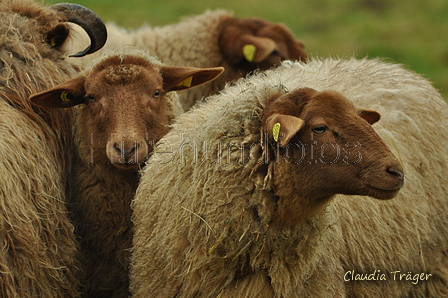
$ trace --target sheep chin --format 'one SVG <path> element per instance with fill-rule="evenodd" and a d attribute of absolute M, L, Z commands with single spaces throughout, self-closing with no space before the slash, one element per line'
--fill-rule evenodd
<path fill-rule="evenodd" d="M 141 164 L 118 163 L 113 163 L 113 165 L 118 171 L 123 172 L 128 172 L 128 173 L 137 171 L 139 169 L 140 165 Z"/>

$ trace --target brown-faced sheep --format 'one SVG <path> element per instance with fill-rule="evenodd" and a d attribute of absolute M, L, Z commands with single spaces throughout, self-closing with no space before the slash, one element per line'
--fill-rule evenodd
<path fill-rule="evenodd" d="M 70 198 L 69 206 L 84 259 L 82 265 L 86 274 L 85 291 L 85 297 L 128 297 L 129 282 L 128 277 L 129 251 L 132 241 L 132 229 L 130 204 L 137 186 L 139 165 L 148 157 L 155 143 L 167 133 L 169 124 L 182 110 L 179 104 L 177 94 L 170 91 L 187 89 L 204 83 L 218 76 L 224 70 L 220 68 L 194 68 L 165 66 L 145 52 L 131 52 L 113 53 L 100 60 L 77 77 L 51 89 L 32 96 L 31 100 L 36 104 L 46 107 L 63 108 L 82 104 L 76 112 L 75 135 L 79 153 L 74 154 L 72 182 L 73 193 Z"/>
<path fill-rule="evenodd" d="M 161 139 L 143 171 L 133 205 L 133 217 L 135 232 L 131 262 L 131 291 L 134 297 L 369 297 L 446 297 L 448 293 L 448 221 L 447 179 L 448 107 L 428 81 L 400 66 L 375 60 L 310 60 L 307 64 L 285 61 L 280 67 L 238 81 L 196 109 L 179 117 L 169 133 Z M 403 170 L 406 176 L 404 187 L 398 192 L 403 181 Z"/>
<path fill-rule="evenodd" d="M 178 93 L 184 110 L 190 109 L 196 101 L 223 88 L 226 82 L 245 76 L 251 71 L 258 69 L 267 69 L 277 64 L 282 60 L 291 59 L 305 60 L 307 56 L 305 52 L 303 43 L 295 39 L 292 32 L 283 24 L 273 24 L 260 18 L 237 18 L 230 12 L 223 10 L 209 11 L 195 17 L 187 18 L 176 24 L 155 28 L 144 26 L 134 31 L 129 31 L 112 23 L 107 24 L 109 35 L 105 48 L 114 48 L 124 45 L 129 45 L 146 50 L 168 65 L 181 65 L 193 67 L 212 67 L 221 66 L 225 68 L 224 73 L 216 80 L 200 87 Z M 81 68 L 88 63 L 88 59 L 78 60 L 73 63 L 80 63 Z"/>
<path fill-rule="evenodd" d="M 97 50 L 104 44 L 106 36 L 105 26 L 93 12 L 81 6 L 73 4 L 59 4 L 49 7 L 26 0 L 3 0 L 0 4 L 0 143 L 1 153 L 0 176 L 0 297 L 16 298 L 14 297 L 77 297 L 78 293 L 76 254 L 77 248 L 73 231 L 73 226 L 69 221 L 65 204 L 67 153 L 71 138 L 70 113 L 33 107 L 28 99 L 29 95 L 49 88 L 76 75 L 76 70 L 64 60 L 65 54 L 62 48 L 70 33 L 68 22 L 74 22 L 86 29 L 92 41 L 89 48 L 75 55 L 84 55 Z"/>

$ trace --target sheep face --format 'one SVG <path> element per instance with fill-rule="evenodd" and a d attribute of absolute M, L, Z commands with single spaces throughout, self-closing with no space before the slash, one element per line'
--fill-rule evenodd
<path fill-rule="evenodd" d="M 403 170 L 399 162 L 370 125 L 379 120 L 380 116 L 377 112 L 364 110 L 357 110 L 351 102 L 339 93 L 331 91 L 320 92 L 307 88 L 303 88 L 271 100 L 267 107 L 265 117 L 265 130 L 270 136 L 278 140 L 278 153 L 274 179 L 274 187 L 279 196 L 286 197 L 297 194 L 312 201 L 319 201 L 337 194 L 358 195 L 366 195 L 380 199 L 391 199 L 396 195 L 403 184 L 404 178 Z M 275 132 L 276 128 L 280 127 L 280 134 Z M 283 173 L 289 173 L 286 177 Z"/>
<path fill-rule="evenodd" d="M 202 84 L 217 77 L 224 69 L 220 67 L 205 69 L 180 67 L 168 67 L 137 56 L 122 56 L 116 55 L 107 58 L 98 63 L 86 76 L 82 75 L 52 89 L 32 96 L 30 101 L 42 106 L 56 108 L 70 107 L 80 104 L 76 121 L 81 148 L 87 147 L 91 149 L 90 153 L 86 161 L 90 163 L 111 164 L 120 171 L 136 171 L 140 164 L 146 160 L 155 143 L 163 137 L 168 131 L 168 124 L 173 116 L 167 113 L 167 92 L 186 89 Z"/>
<path fill-rule="evenodd" d="M 219 45 L 225 60 L 232 66 L 247 72 L 257 69 L 267 69 L 277 65 L 283 60 L 297 60 L 306 61 L 308 55 L 305 53 L 303 43 L 295 39 L 291 31 L 284 24 L 272 24 L 262 19 L 252 18 L 244 19 L 232 18 L 225 21 L 221 24 L 221 32 L 219 38 Z"/>
<path fill-rule="evenodd" d="M 79 123 L 84 126 L 81 130 L 93 135 L 92 144 L 93 148 L 105 148 L 105 151 L 99 150 L 99 160 L 107 158 L 110 163 L 120 170 L 135 170 L 140 163 L 144 161 L 152 149 L 152 145 L 168 132 L 168 117 L 166 111 L 166 100 L 164 100 L 165 92 L 163 88 L 163 80 L 158 69 L 150 68 L 130 63 L 115 63 L 91 74 L 85 83 L 85 91 L 88 102 L 81 107 Z M 82 137 L 88 138 L 88 134 Z"/>

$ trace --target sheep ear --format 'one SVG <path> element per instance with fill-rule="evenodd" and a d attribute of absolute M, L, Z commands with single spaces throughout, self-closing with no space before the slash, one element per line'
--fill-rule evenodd
<path fill-rule="evenodd" d="M 221 22 L 221 31 L 218 40 L 219 46 L 226 62 L 235 67 L 247 71 L 257 68 L 265 69 L 273 66 L 285 59 L 295 59 L 305 61 L 307 56 L 304 50 L 304 45 L 300 41 L 296 40 L 289 28 L 282 24 L 273 24 L 262 19 L 256 18 L 246 18 L 242 19 L 236 18 L 230 18 Z"/>
<path fill-rule="evenodd" d="M 243 45 L 241 50 L 245 59 L 249 62 L 260 63 L 264 61 L 270 54 L 276 50 L 276 43 L 272 39 L 264 37 L 260 37 L 249 35 L 241 36 L 240 44 L 244 44 Z"/>
<path fill-rule="evenodd" d="M 278 114 L 273 114 L 267 118 L 266 123 L 266 129 L 268 133 L 282 148 L 286 146 L 294 135 L 302 128 L 304 124 L 303 120 L 297 117 L 288 115 Z"/>
<path fill-rule="evenodd" d="M 77 77 L 53 88 L 30 96 L 30 101 L 34 104 L 42 107 L 49 108 L 65 108 L 72 107 L 85 102 L 84 92 L 84 87 L 85 79 L 82 75 Z"/>
<path fill-rule="evenodd" d="M 224 71 L 224 67 L 204 68 L 180 67 L 170 67 L 166 66 L 162 68 L 162 74 L 164 86 L 165 91 L 175 91 L 187 89 L 203 84 L 209 81 L 213 80 L 217 77 Z"/>
<path fill-rule="evenodd" d="M 381 116 L 378 112 L 370 110 L 359 109 L 358 111 L 358 115 L 362 118 L 366 120 L 370 125 L 373 125 L 375 123 L 380 120 Z"/>
<path fill-rule="evenodd" d="M 69 34 L 69 32 L 66 26 L 62 24 L 57 25 L 52 31 L 47 33 L 46 42 L 53 48 L 62 46 Z"/>

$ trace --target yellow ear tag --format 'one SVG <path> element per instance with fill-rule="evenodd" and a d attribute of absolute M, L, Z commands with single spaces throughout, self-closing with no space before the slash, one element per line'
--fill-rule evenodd
<path fill-rule="evenodd" d="M 55 47 L 56 45 L 56 38 L 51 38 L 53 39 L 50 39 L 49 43 L 51 47 Z"/>
<path fill-rule="evenodd" d="M 280 123 L 276 123 L 275 125 L 274 123 L 273 130 L 273 137 L 276 143 L 277 141 L 278 143 L 279 133 L 280 135 L 280 130 L 281 126 Z"/>
<path fill-rule="evenodd" d="M 60 97 L 61 101 L 67 102 L 73 100 L 73 94 L 67 91 L 62 91 Z"/>
<path fill-rule="evenodd" d="M 243 46 L 243 53 L 246 60 L 250 62 L 254 61 L 257 49 L 255 45 L 250 44 L 246 44 L 248 45 Z"/>
<path fill-rule="evenodd" d="M 191 87 L 193 76 L 190 76 L 188 77 L 184 80 L 181 82 L 180 82 L 178 86 L 180 86 Z"/>

